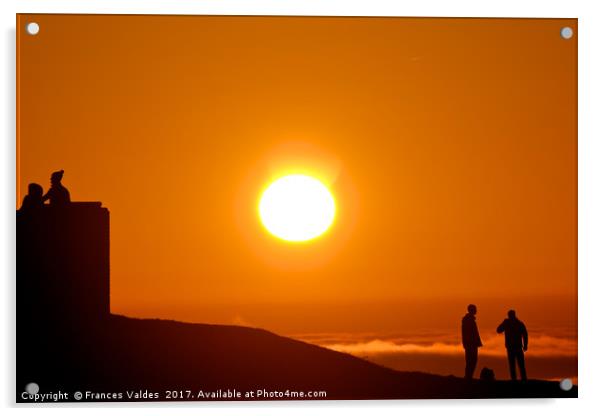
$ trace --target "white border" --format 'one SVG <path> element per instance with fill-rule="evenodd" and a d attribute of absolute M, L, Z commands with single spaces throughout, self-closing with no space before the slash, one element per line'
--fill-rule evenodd
<path fill-rule="evenodd" d="M 17 1 L 19 11 L 25 13 L 109 13 L 140 14 L 220 14 L 259 15 L 263 14 L 278 15 L 286 14 L 305 15 L 396 16 L 452 16 L 481 17 L 485 16 L 506 17 L 576 17 L 586 2 L 576 1 L 541 1 L 509 0 L 502 2 L 456 1 L 443 0 L 407 2 L 384 0 L 361 1 L 353 0 L 213 0 L 181 1 L 151 0 L 143 1 L 121 0 L 79 1 L 67 0 L 55 1 L 33 0 Z"/>
<path fill-rule="evenodd" d="M 3 186 L 0 193 L 2 212 L 0 235 L 0 266 L 2 270 L 0 353 L 3 373 L 0 379 L 0 391 L 3 406 L 12 406 L 14 395 L 14 313 L 15 263 L 14 254 L 15 160 L 15 89 L 14 46 L 15 13 L 96 13 L 151 14 L 324 15 L 403 16 L 528 17 L 579 17 L 579 304 L 579 400 L 497 400 L 447 401 L 329 402 L 234 404 L 173 404 L 169 408 L 198 413 L 237 413 L 243 410 L 251 414 L 304 414 L 308 412 L 326 414 L 340 410 L 350 414 L 373 412 L 384 414 L 421 411 L 427 414 L 486 414 L 490 415 L 521 414 L 527 411 L 550 414 L 579 414 L 602 408 L 602 400 L 598 390 L 601 386 L 602 372 L 600 355 L 602 350 L 599 320 L 602 316 L 601 304 L 602 254 L 602 130 L 600 120 L 602 116 L 602 53 L 602 23 L 599 2 L 583 0 L 547 1 L 508 0 L 504 1 L 448 0 L 411 2 L 376 0 L 262 0 L 153 1 L 149 0 L 25 0 L 12 2 L 0 1 L 3 39 L 1 43 L 3 63 L 0 67 L 3 92 L 0 102 L 0 112 L 2 131 L 0 173 Z M 152 404 L 143 406 L 131 405 L 98 405 L 85 407 L 87 412 L 96 413 L 106 411 L 109 406 L 112 412 L 138 412 L 146 414 L 165 414 L 167 405 Z M 58 414 L 68 411 L 82 412 L 82 407 L 51 406 L 47 411 Z"/>

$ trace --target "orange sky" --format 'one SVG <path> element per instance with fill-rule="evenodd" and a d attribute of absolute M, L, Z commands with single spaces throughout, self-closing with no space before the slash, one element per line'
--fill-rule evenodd
<path fill-rule="evenodd" d="M 576 19 L 470 19 L 21 15 L 18 19 L 18 200 L 22 199 L 28 183 L 37 182 L 48 188 L 51 171 L 65 169 L 64 181 L 74 200 L 100 200 L 111 211 L 111 308 L 114 313 L 209 322 L 248 323 L 285 333 L 342 328 L 369 330 L 441 323 L 438 316 L 457 324 L 467 302 L 475 302 L 493 325 L 509 306 L 518 304 L 532 321 L 543 327 L 557 324 L 559 301 L 571 310 L 563 325 L 576 329 L 577 263 L 577 197 L 576 38 L 563 40 L 558 33 L 564 25 L 577 30 Z M 337 219 L 330 233 L 310 244 L 292 245 L 269 236 L 258 222 L 256 207 L 260 191 L 277 175 L 298 171 L 311 172 L 329 184 L 338 203 Z M 40 23 L 40 34 L 31 37 L 22 30 L 30 20 Z"/>

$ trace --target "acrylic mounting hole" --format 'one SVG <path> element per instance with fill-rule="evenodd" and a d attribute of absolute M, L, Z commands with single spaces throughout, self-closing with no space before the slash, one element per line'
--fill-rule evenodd
<path fill-rule="evenodd" d="M 37 383 L 31 382 L 33 383 L 28 383 L 25 388 L 25 390 L 28 394 L 33 395 L 37 394 L 40 391 L 39 386 Z"/>
<path fill-rule="evenodd" d="M 562 38 L 567 39 L 573 38 L 572 37 L 573 35 L 573 31 L 571 27 L 563 27 L 560 32 Z"/>
<path fill-rule="evenodd" d="M 568 378 L 566 378 L 560 381 L 560 388 L 564 391 L 569 391 L 572 389 L 573 385 L 572 380 Z"/>
<path fill-rule="evenodd" d="M 34 22 L 31 22 L 27 24 L 26 29 L 27 33 L 31 35 L 37 35 L 39 32 L 40 28 L 38 23 Z"/>

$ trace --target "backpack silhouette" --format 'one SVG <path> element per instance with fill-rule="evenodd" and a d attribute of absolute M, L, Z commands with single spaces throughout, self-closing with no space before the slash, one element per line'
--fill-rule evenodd
<path fill-rule="evenodd" d="M 495 381 L 495 375 L 493 370 L 489 368 L 485 367 L 481 370 L 480 375 L 480 380 L 485 381 Z"/>

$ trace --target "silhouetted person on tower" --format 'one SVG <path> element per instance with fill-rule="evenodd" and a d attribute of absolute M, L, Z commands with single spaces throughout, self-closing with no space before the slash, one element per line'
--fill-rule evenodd
<path fill-rule="evenodd" d="M 465 350 L 465 358 L 466 362 L 465 373 L 465 379 L 472 379 L 477 364 L 478 356 L 478 349 L 483 345 L 481 341 L 476 321 L 476 317 L 477 309 L 475 305 L 471 304 L 467 306 L 468 313 L 462 318 L 462 343 Z"/>
<path fill-rule="evenodd" d="M 39 184 L 33 183 L 28 184 L 28 194 L 24 198 L 20 210 L 22 212 L 30 212 L 39 208 L 43 208 L 43 188 Z"/>
<path fill-rule="evenodd" d="M 523 322 L 516 318 L 516 313 L 513 309 L 508 312 L 508 318 L 503 321 L 497 328 L 497 333 L 505 332 L 505 344 L 507 351 L 511 379 L 516 381 L 516 362 L 518 362 L 521 378 L 525 382 L 527 379 L 525 364 L 524 351 L 527 351 L 528 347 L 528 335 L 526 327 Z"/>
<path fill-rule="evenodd" d="M 51 186 L 47 193 L 43 197 L 43 201 L 50 200 L 50 205 L 55 206 L 64 206 L 70 204 L 70 195 L 68 190 L 63 186 L 61 182 L 64 173 L 64 169 L 56 172 L 52 173 L 51 178 Z"/>

